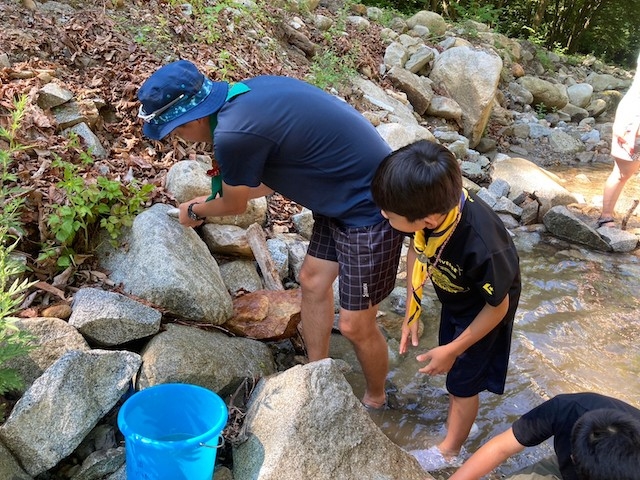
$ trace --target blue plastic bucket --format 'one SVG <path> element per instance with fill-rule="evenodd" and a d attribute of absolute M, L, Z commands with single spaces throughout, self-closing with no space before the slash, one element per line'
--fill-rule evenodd
<path fill-rule="evenodd" d="M 161 384 L 140 391 L 134 394 L 125 401 L 118 413 L 118 426 L 125 438 L 126 466 L 127 478 L 131 480 L 211 480 L 214 469 L 217 450 L 220 441 L 221 433 L 227 422 L 229 412 L 224 402 L 217 394 L 203 387 L 187 384 Z"/>

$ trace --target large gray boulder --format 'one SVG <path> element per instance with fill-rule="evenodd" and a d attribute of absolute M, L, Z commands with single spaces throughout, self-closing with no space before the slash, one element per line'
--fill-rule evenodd
<path fill-rule="evenodd" d="M 327 359 L 291 369 L 261 381 L 251 397 L 245 424 L 248 440 L 234 449 L 234 480 L 297 480 L 301 479 L 330 480 L 375 479 L 380 480 L 425 480 L 433 477 L 423 471 L 413 457 L 396 445 L 378 428 L 352 391 L 337 362 Z"/>
<path fill-rule="evenodd" d="M 75 328 L 65 321 L 57 318 L 47 317 L 34 317 L 36 318 L 12 319 L 14 327 L 30 335 L 33 348 L 25 355 L 12 358 L 3 363 L 3 367 L 15 370 L 23 381 L 25 390 L 52 365 L 66 353 L 74 350 L 87 351 L 91 349 L 84 338 Z"/>
<path fill-rule="evenodd" d="M 540 104 L 549 109 L 561 109 L 568 103 L 569 98 L 565 91 L 558 85 L 534 76 L 523 76 L 516 81 L 533 95 L 533 104 L 538 105 Z"/>
<path fill-rule="evenodd" d="M 510 186 L 509 199 L 514 200 L 526 192 L 535 196 L 540 204 L 539 221 L 551 207 L 558 205 L 566 205 L 572 203 L 578 203 L 579 199 L 572 193 L 558 183 L 555 175 L 525 159 L 516 157 L 502 157 L 495 160 L 493 164 L 492 179 L 504 179 Z"/>
<path fill-rule="evenodd" d="M 0 438 L 16 457 L 28 474 L 35 476 L 53 467 L 64 458 L 71 454 L 103 416 L 113 408 L 127 390 L 131 379 L 140 366 L 140 356 L 132 352 L 92 350 L 87 352 L 73 351 L 66 353 L 37 379 L 16 404 L 7 420 L 0 428 Z"/>
<path fill-rule="evenodd" d="M 543 221 L 549 232 L 556 237 L 575 243 L 581 244 L 593 249 L 603 251 L 612 251 L 611 246 L 591 227 L 570 211 L 566 206 L 558 205 L 550 209 L 543 217 Z"/>
<path fill-rule="evenodd" d="M 231 316 L 232 310 L 231 298 L 220 275 L 219 267 L 205 244 L 194 229 L 180 225 L 176 219 L 168 215 L 169 205 L 156 204 L 137 216 L 131 229 L 119 239 L 124 248 L 116 249 L 107 241 L 103 242 L 97 250 L 101 265 L 110 272 L 110 278 L 117 283 L 122 283 L 125 291 L 148 301 L 185 319 L 219 325 L 223 323 Z"/>
<path fill-rule="evenodd" d="M 154 385 L 166 383 L 188 383 L 202 386 L 218 393 L 222 396 L 233 392 L 245 378 L 258 378 L 272 374 L 276 371 L 275 362 L 267 344 L 251 339 L 230 337 L 218 331 L 207 331 L 188 326 L 169 324 L 166 331 L 157 335 L 147 344 L 142 353 L 142 367 L 137 378 L 136 388 L 140 390 Z"/>
<path fill-rule="evenodd" d="M 450 97 L 458 103 L 463 112 L 462 119 L 464 134 L 469 140 L 471 149 L 479 142 L 486 127 L 491 113 L 494 99 L 496 95 L 503 63 L 500 57 L 492 52 L 464 46 L 448 49 L 436 58 L 430 78 L 439 88 L 447 92 Z"/>
<path fill-rule="evenodd" d="M 102 346 L 111 346 L 123 344 L 133 340 L 150 336 L 160 331 L 161 312 L 153 308 L 118 293 L 106 291 L 95 288 L 81 288 L 74 296 L 72 313 L 68 323 L 78 329 L 85 337 Z"/>

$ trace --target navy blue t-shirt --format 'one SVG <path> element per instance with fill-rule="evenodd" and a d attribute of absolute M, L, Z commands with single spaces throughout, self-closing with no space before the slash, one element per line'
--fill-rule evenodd
<path fill-rule="evenodd" d="M 574 480 L 578 479 L 571 457 L 571 435 L 573 427 L 579 418 L 586 412 L 598 409 L 614 409 L 626 412 L 640 420 L 640 410 L 620 400 L 595 393 L 575 393 L 558 395 L 531 410 L 513 423 L 512 428 L 515 437 L 521 445 L 528 447 L 538 445 L 550 438 L 554 437 L 554 447 L 558 460 L 561 475 L 564 480 Z"/>
<path fill-rule="evenodd" d="M 223 105 L 217 115 L 218 124 L 214 131 L 214 153 L 225 183 L 255 187 L 262 183 L 316 213 L 336 219 L 345 226 L 356 227 L 375 224 L 383 220 L 380 210 L 373 201 L 370 190 L 371 180 L 380 162 L 392 151 L 368 120 L 350 105 L 314 86 L 293 78 L 273 76 L 261 76 L 243 81 L 251 90 L 232 99 Z"/>

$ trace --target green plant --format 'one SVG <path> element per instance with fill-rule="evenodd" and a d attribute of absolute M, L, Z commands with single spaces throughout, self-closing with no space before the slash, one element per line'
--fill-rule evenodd
<path fill-rule="evenodd" d="M 351 52 L 341 56 L 329 49 L 322 52 L 314 57 L 307 80 L 318 87 L 324 89 L 345 84 L 348 79 L 356 75 L 355 60 L 354 54 Z"/>
<path fill-rule="evenodd" d="M 222 50 L 218 55 L 218 68 L 216 71 L 218 75 L 220 80 L 229 81 L 229 77 L 231 73 L 235 70 L 235 66 L 232 61 L 233 57 L 231 53 L 227 50 Z"/>
<path fill-rule="evenodd" d="M 323 33 L 323 37 L 327 46 L 326 49 L 316 54 L 313 59 L 307 79 L 311 83 L 323 89 L 340 86 L 346 84 L 350 78 L 357 75 L 356 62 L 356 53 L 358 50 L 357 46 L 352 46 L 348 48 L 343 44 L 344 34 L 346 27 L 346 19 L 349 13 L 349 7 L 348 2 L 339 12 L 332 27 Z"/>
<path fill-rule="evenodd" d="M 536 113 L 538 118 L 541 119 L 545 118 L 546 114 L 548 113 L 548 109 L 546 105 L 543 103 L 539 103 L 535 105 L 535 107 Z"/>
<path fill-rule="evenodd" d="M 9 123 L 7 127 L 0 126 L 0 139 L 8 143 L 8 147 L 0 149 L 0 201 L 3 207 L 0 211 L 0 395 L 22 387 L 22 381 L 17 372 L 4 366 L 8 360 L 28 353 L 34 347 L 29 343 L 31 338 L 27 333 L 16 328 L 9 316 L 13 314 L 22 302 L 25 293 L 32 284 L 29 280 L 21 278 L 26 270 L 26 265 L 13 252 L 18 244 L 18 237 L 24 233 L 20 215 L 23 204 L 25 190 L 18 185 L 16 176 L 10 169 L 14 153 L 26 148 L 18 142 L 17 133 L 20 128 L 27 104 L 27 96 L 23 95 L 15 100 L 9 118 Z M 0 403 L 0 421 L 4 420 L 4 407 Z"/>
<path fill-rule="evenodd" d="M 207 44 L 212 45 L 218 42 L 221 36 L 219 31 L 220 27 L 219 20 L 219 13 L 227 6 L 223 3 L 220 3 L 212 7 L 205 7 L 197 8 L 194 4 L 194 9 L 203 27 L 199 34 L 199 40 L 200 40 Z"/>
<path fill-rule="evenodd" d="M 463 19 L 469 20 L 474 20 L 494 27 L 500 19 L 500 17 L 503 9 L 494 7 L 492 4 L 488 4 L 482 5 L 479 1 L 472 0 L 467 7 L 459 3 L 452 3 L 451 6 L 457 15 Z"/>
<path fill-rule="evenodd" d="M 81 176 L 81 168 L 56 156 L 51 166 L 62 171 L 62 180 L 55 185 L 65 194 L 66 202 L 51 205 L 52 214 L 48 216 L 47 224 L 59 245 L 48 245 L 38 260 L 42 261 L 53 256 L 57 256 L 57 265 L 64 268 L 72 264 L 75 253 L 74 246 L 79 243 L 87 250 L 91 227 L 98 226 L 106 230 L 114 243 L 122 228 L 131 226 L 135 217 L 149 198 L 154 186 L 150 184 L 138 185 L 135 181 L 125 185 L 116 180 L 101 176 L 91 179 Z M 80 232 L 81 240 L 77 239 Z"/>
<path fill-rule="evenodd" d="M 387 7 L 382 9 L 382 13 L 380 17 L 377 21 L 382 25 L 386 27 L 390 27 L 395 19 L 399 17 L 404 19 L 405 15 L 398 10 L 392 7 Z"/>
<path fill-rule="evenodd" d="M 171 45 L 175 40 L 175 31 L 168 18 L 169 13 L 163 12 L 153 15 L 146 15 L 137 21 L 132 21 L 131 17 L 126 14 L 124 9 L 119 9 L 113 12 L 115 21 L 116 19 L 115 29 L 129 37 L 137 44 L 153 52 L 160 57 L 167 55 L 176 54 L 169 49 Z M 179 22 L 181 17 L 175 17 Z"/>
<path fill-rule="evenodd" d="M 10 359 L 25 355 L 35 347 L 31 344 L 32 336 L 26 332 L 19 330 L 14 324 L 14 320 L 9 318 L 18 308 L 24 298 L 24 293 L 35 283 L 21 277 L 26 270 L 26 265 L 12 254 L 18 243 L 17 240 L 7 245 L 6 240 L 11 237 L 5 227 L 0 227 L 0 236 L 4 240 L 0 245 L 0 395 L 21 388 L 23 383 L 18 373 L 13 369 L 2 366 Z M 4 412 L 0 404 L 0 421 L 4 419 Z"/>
<path fill-rule="evenodd" d="M 14 101 L 14 107 L 10 115 L 10 121 L 7 128 L 0 126 L 0 139 L 8 142 L 8 148 L 0 149 L 0 203 L 3 207 L 0 217 L 0 227 L 4 228 L 7 232 L 17 233 L 19 235 L 23 234 L 20 218 L 21 209 L 24 203 L 24 198 L 25 190 L 17 184 L 17 177 L 10 169 L 14 153 L 26 148 L 18 143 L 16 135 L 24 115 L 27 102 L 27 96 L 23 95 Z"/>
<path fill-rule="evenodd" d="M 141 45 L 147 45 L 150 41 L 149 36 L 154 30 L 152 26 L 148 25 L 142 25 L 136 33 L 134 37 L 135 42 Z"/>
<path fill-rule="evenodd" d="M 546 71 L 553 71 L 554 69 L 554 65 L 550 58 L 546 50 L 539 48 L 536 51 L 536 56 L 538 59 L 540 63 L 545 70 Z"/>
<path fill-rule="evenodd" d="M 243 12 L 247 9 L 242 4 L 227 0 L 215 2 L 211 5 L 204 0 L 195 0 L 190 2 L 194 17 L 202 26 L 196 39 L 210 45 L 216 44 L 221 38 L 220 30 L 222 27 L 220 21 L 220 14 L 227 9 L 233 9 L 237 11 Z M 170 0 L 168 4 L 180 8 L 185 2 L 178 0 Z"/>

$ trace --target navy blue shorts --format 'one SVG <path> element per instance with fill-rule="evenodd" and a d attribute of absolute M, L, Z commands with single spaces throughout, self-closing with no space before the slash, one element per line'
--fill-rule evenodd
<path fill-rule="evenodd" d="M 339 295 L 341 308 L 352 311 L 367 310 L 370 306 L 379 304 L 394 289 L 402 245 L 405 234 L 393 229 L 386 219 L 375 225 L 360 227 L 345 227 L 330 218 L 314 214 L 314 223 L 312 237 L 307 251 L 308 255 L 321 259 L 339 263 Z"/>
<path fill-rule="evenodd" d="M 457 358 L 446 378 L 446 387 L 449 393 L 455 396 L 465 398 L 471 397 L 485 390 L 498 394 L 503 394 L 505 386 L 508 367 L 515 308 L 511 308 L 504 320 L 484 337 L 470 347 L 461 355 Z M 448 344 L 465 330 L 474 317 L 460 321 L 454 320 L 443 311 L 440 322 L 439 341 L 440 345 Z"/>

